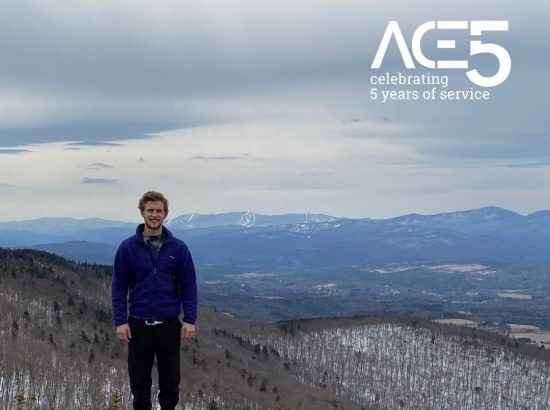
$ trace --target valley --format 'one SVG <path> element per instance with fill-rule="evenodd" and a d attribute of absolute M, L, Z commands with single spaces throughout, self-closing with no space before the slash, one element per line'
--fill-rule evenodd
<path fill-rule="evenodd" d="M 442 264 L 433 262 L 416 262 L 418 263 L 376 264 L 371 267 L 345 270 L 284 271 L 254 272 L 237 273 L 235 267 L 223 273 L 224 267 L 205 266 L 201 271 L 200 284 L 203 304 L 252 320 L 261 321 L 308 317 L 364 315 L 388 315 L 420 317 L 426 319 L 459 319 L 475 321 L 480 327 L 497 330 L 503 325 L 514 323 L 537 326 L 544 330 L 550 330 L 550 284 L 550 263 L 525 263 L 521 264 L 497 263 Z"/>

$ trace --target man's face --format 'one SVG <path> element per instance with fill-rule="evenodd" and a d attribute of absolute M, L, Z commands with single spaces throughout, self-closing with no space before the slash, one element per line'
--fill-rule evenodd
<path fill-rule="evenodd" d="M 147 227 L 152 230 L 155 230 L 161 227 L 163 222 L 167 215 L 167 212 L 165 212 L 164 205 L 162 201 L 151 201 L 146 203 L 145 203 L 143 212 L 141 210 L 141 214 Z"/>

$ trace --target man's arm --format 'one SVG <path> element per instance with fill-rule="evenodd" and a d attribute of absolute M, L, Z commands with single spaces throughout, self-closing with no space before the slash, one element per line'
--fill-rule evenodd
<path fill-rule="evenodd" d="M 129 277 L 130 276 L 128 263 L 127 263 L 122 246 L 120 246 L 115 257 L 113 272 L 111 291 L 113 316 L 117 337 L 121 340 L 128 342 L 131 337 L 130 330 L 128 324 L 127 301 Z"/>
<path fill-rule="evenodd" d="M 195 330 L 194 325 L 197 318 L 197 294 L 196 273 L 193 261 L 190 253 L 187 247 L 184 245 L 180 259 L 178 281 L 180 292 L 181 302 L 184 314 L 182 332 L 182 337 L 186 338 L 194 336 Z"/>

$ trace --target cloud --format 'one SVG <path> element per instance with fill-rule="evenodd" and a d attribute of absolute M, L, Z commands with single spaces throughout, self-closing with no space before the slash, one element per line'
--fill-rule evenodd
<path fill-rule="evenodd" d="M 355 2 L 271 0 L 199 1 L 185 2 L 172 0 L 103 2 L 60 0 L 53 5 L 39 0 L 0 3 L 0 70 L 0 147 L 14 151 L 1 152 L 0 170 L 25 196 L 21 210 L 30 197 L 41 203 L 49 195 L 48 207 L 31 207 L 25 212 L 59 212 L 59 198 L 69 201 L 74 212 L 119 212 L 103 208 L 104 197 L 87 198 L 88 184 L 115 184 L 118 202 L 129 201 L 145 184 L 173 192 L 189 211 L 252 208 L 285 212 L 291 207 L 304 210 L 308 204 L 336 214 L 392 213 L 474 206 L 491 194 L 492 203 L 515 195 L 527 179 L 544 183 L 545 158 L 550 158 L 550 142 L 546 99 L 550 92 L 549 56 L 548 47 L 549 27 L 545 20 L 550 11 L 548 0 L 534 0 L 528 3 L 466 0 L 455 3 L 427 0 L 418 8 L 402 0 Z M 492 89 L 489 102 L 437 101 L 375 101 L 371 100 L 370 64 L 388 21 L 398 19 L 408 44 L 416 26 L 430 19 L 510 19 L 509 33 L 484 33 L 479 40 L 504 46 L 512 56 L 513 71 L 505 83 Z M 524 204 L 550 203 L 550 196 L 537 188 L 517 196 L 517 203 L 509 206 L 526 209 Z M 462 70 L 453 70 L 448 89 L 467 90 L 472 86 Z M 428 33 L 422 46 L 430 57 L 436 39 L 455 38 L 455 31 Z M 404 70 L 393 41 L 382 71 Z M 457 36 L 457 50 L 444 50 L 452 58 L 465 51 L 473 38 L 467 30 Z M 116 164 L 116 179 L 82 178 L 110 168 L 92 164 Z M 438 195 L 421 194 L 452 180 L 462 185 Z M 491 69 L 490 65 L 478 60 L 489 56 L 471 56 L 470 68 Z M 473 181 L 480 181 L 479 192 L 459 191 Z M 247 192 L 260 185 L 287 191 Z M 184 129 L 165 143 L 157 136 Z M 499 176 L 500 197 L 488 188 Z M 34 154 L 14 156 L 21 147 L 33 150 Z M 172 175 L 177 179 L 158 178 L 159 174 Z M 331 185 L 348 188 L 332 192 Z M 419 66 L 411 74 L 427 72 Z"/>
<path fill-rule="evenodd" d="M 124 144 L 101 141 L 82 141 L 78 142 L 71 142 L 66 144 L 66 145 L 71 146 L 121 146 Z"/>
<path fill-rule="evenodd" d="M 444 131 L 442 124 L 436 126 L 424 125 L 425 133 L 431 137 L 412 137 L 416 148 L 419 153 L 431 158 L 448 159 L 497 160 L 520 161 L 524 163 L 538 163 L 541 157 L 550 156 L 550 140 L 548 136 L 550 127 L 530 132 L 523 129 L 517 124 L 507 123 L 508 129 L 499 129 L 505 125 L 499 125 L 498 135 L 491 135 L 491 128 L 496 124 L 503 124 L 508 122 L 507 118 L 502 115 L 494 118 L 489 118 L 484 122 L 472 118 L 472 123 L 461 124 L 454 129 L 449 123 Z M 483 130 L 481 136 L 479 130 Z"/>
<path fill-rule="evenodd" d="M 335 3 L 328 0 L 305 1 L 298 4 L 289 0 L 256 2 L 239 0 L 223 5 L 216 1 L 186 2 L 166 1 L 161 8 L 153 3 L 124 0 L 113 2 L 75 4 L 69 0 L 61 0 L 51 9 L 38 0 L 23 2 L 4 2 L 0 8 L 0 37 L 10 40 L 1 43 L 0 85 L 7 90 L 0 95 L 0 146 L 57 141 L 116 141 L 138 138 L 169 129 L 262 119 L 289 119 L 350 118 L 352 122 L 367 115 L 403 122 L 412 119 L 419 123 L 450 117 L 449 124 L 462 126 L 470 120 L 486 118 L 487 111 L 503 112 L 499 102 L 516 92 L 510 85 L 514 80 L 535 105 L 545 106 L 540 96 L 548 95 L 548 86 L 527 73 L 526 62 L 543 70 L 548 66 L 545 40 L 548 30 L 543 19 L 549 4 L 539 0 L 530 3 L 529 10 L 517 4 L 496 5 L 494 1 L 481 4 L 468 0 L 455 7 L 432 0 L 414 11 L 403 1 L 390 1 L 383 7 L 374 7 L 364 2 Z M 450 103 L 438 110 L 435 104 L 408 104 L 404 110 L 403 102 L 376 104 L 369 100 L 369 65 L 388 20 L 399 18 L 406 35 L 421 22 L 437 18 L 468 18 L 486 16 L 489 11 L 493 19 L 514 15 L 510 33 L 499 33 L 498 41 L 509 47 L 513 57 L 528 48 L 534 50 L 527 58 L 514 60 L 513 75 L 491 101 L 482 106 Z M 512 119 L 507 119 L 503 125 L 489 128 L 484 137 L 496 142 L 500 130 L 507 130 Z M 531 118 L 540 123 L 532 109 L 519 107 L 518 118 Z"/>
<path fill-rule="evenodd" d="M 307 171 L 309 172 L 304 172 L 299 174 L 299 176 L 304 177 L 317 177 L 332 176 L 335 174 L 331 172 L 325 172 Z"/>
<path fill-rule="evenodd" d="M 192 159 L 202 160 L 206 160 L 208 161 L 213 160 L 217 161 L 234 160 L 238 160 L 243 158 L 243 156 L 193 156 Z"/>
<path fill-rule="evenodd" d="M 337 183 L 320 183 L 322 182 L 314 183 L 308 183 L 297 181 L 282 181 L 279 183 L 271 184 L 264 186 L 258 186 L 252 189 L 260 191 L 268 190 L 269 191 L 301 191 L 299 190 L 308 191 L 332 191 L 345 190 L 348 188 L 342 186 Z"/>
<path fill-rule="evenodd" d="M 99 178 L 93 178 L 85 177 L 81 180 L 81 184 L 113 184 L 117 183 L 117 180 L 113 179 Z"/>
<path fill-rule="evenodd" d="M 87 95 L 69 95 L 61 97 L 56 93 L 40 97 L 46 100 L 33 106 L 34 100 L 28 96 L 26 92 L 7 97 L 0 92 L 0 146 L 10 147 L 19 145 L 69 141 L 117 141 L 127 139 L 151 138 L 151 134 L 175 127 L 183 127 L 193 125 L 198 121 L 187 121 L 183 114 L 176 120 L 171 120 L 172 113 L 168 116 L 161 114 L 167 110 L 158 101 L 146 103 L 115 96 L 99 95 L 92 98 Z M 120 105 L 127 107 L 123 114 L 119 109 Z M 2 85 L 2 70 L 0 66 L 0 85 Z M 10 113 L 9 109 L 16 112 Z M 21 108 L 17 112 L 19 104 Z"/>
<path fill-rule="evenodd" d="M 32 150 L 22 149 L 3 148 L 0 148 L 0 154 L 16 155 L 28 152 L 32 152 Z"/>
<path fill-rule="evenodd" d="M 115 168 L 111 165 L 104 163 L 99 163 L 95 162 L 97 163 L 89 164 L 86 168 L 86 169 L 91 170 L 110 169 L 112 169 Z"/>
<path fill-rule="evenodd" d="M 550 166 L 550 161 L 542 161 L 538 162 L 534 162 L 516 163 L 512 163 L 508 164 L 500 165 L 501 167 L 516 168 L 539 168 L 546 167 Z"/>

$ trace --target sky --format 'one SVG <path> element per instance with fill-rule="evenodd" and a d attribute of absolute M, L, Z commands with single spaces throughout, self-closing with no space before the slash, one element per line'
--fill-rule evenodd
<path fill-rule="evenodd" d="M 138 220 L 137 200 L 150 188 L 165 193 L 171 204 L 171 216 L 187 213 L 212 213 L 244 210 L 266 214 L 298 212 L 324 213 L 336 216 L 381 218 L 411 213 L 434 213 L 496 205 L 525 214 L 550 207 L 550 126 L 548 97 L 550 93 L 550 28 L 545 20 L 550 13 L 548 1 L 509 2 L 468 0 L 459 2 L 389 0 L 219 1 L 60 0 L 50 1 L 1 2 L 0 7 L 0 192 L 6 203 L 0 221 L 66 216 L 77 218 L 97 217 L 128 221 Z M 509 31 L 485 32 L 476 38 L 467 30 L 432 30 L 422 37 L 421 52 L 432 60 L 465 60 L 487 78 L 498 71 L 499 63 L 493 54 L 468 55 L 472 39 L 500 45 L 511 57 L 511 72 L 504 82 L 494 87 L 480 87 L 468 79 L 464 69 L 425 68 L 415 59 L 415 69 L 406 69 L 395 39 L 391 39 L 380 69 L 370 68 L 389 21 L 397 21 L 408 49 L 416 28 L 429 21 L 473 21 L 508 20 Z M 488 101 L 425 100 L 384 101 L 371 99 L 372 89 L 422 92 L 433 88 L 428 85 L 373 86 L 371 77 L 386 74 L 448 76 L 448 85 L 436 91 L 490 91 Z M 456 49 L 436 49 L 439 40 L 455 40 Z"/>

